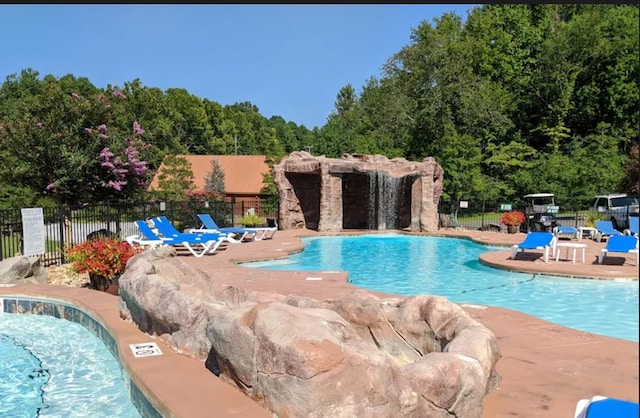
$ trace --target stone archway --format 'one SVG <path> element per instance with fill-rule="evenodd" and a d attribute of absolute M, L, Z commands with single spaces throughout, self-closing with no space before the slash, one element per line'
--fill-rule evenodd
<path fill-rule="evenodd" d="M 307 152 L 299 151 L 290 154 L 274 167 L 275 182 L 279 192 L 280 202 L 280 226 L 284 229 L 306 228 L 321 231 L 334 231 L 346 229 L 405 229 L 413 231 L 437 231 L 438 204 L 443 188 L 443 168 L 430 156 L 419 163 L 400 158 L 389 159 L 380 155 L 345 154 L 340 158 L 315 157 Z"/>

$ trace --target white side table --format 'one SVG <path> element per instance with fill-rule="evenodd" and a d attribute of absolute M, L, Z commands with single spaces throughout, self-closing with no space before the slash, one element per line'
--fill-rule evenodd
<path fill-rule="evenodd" d="M 579 243 L 565 242 L 558 242 L 556 245 L 556 261 L 558 261 L 560 253 L 560 247 L 564 247 L 568 250 L 566 250 L 565 260 L 569 260 L 569 251 L 572 250 L 572 260 L 575 265 L 576 254 L 577 250 L 581 250 L 582 254 L 582 263 L 586 262 L 585 261 L 585 252 L 588 244 Z"/>
<path fill-rule="evenodd" d="M 578 228 L 579 230 L 578 238 L 580 241 L 583 237 L 584 232 L 589 232 L 591 238 L 597 231 L 597 229 L 592 227 L 580 227 Z"/>

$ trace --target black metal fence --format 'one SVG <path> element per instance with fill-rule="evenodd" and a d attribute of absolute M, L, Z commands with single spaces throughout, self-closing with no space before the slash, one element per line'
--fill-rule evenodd
<path fill-rule="evenodd" d="M 109 233 L 113 233 L 123 239 L 128 236 L 138 234 L 134 221 L 163 215 L 170 219 L 178 229 L 183 230 L 194 227 L 200 227 L 197 213 L 210 213 L 221 227 L 237 225 L 240 217 L 247 213 L 253 213 L 268 220 L 278 220 L 278 206 L 266 200 L 257 199 L 250 201 L 215 201 L 209 202 L 197 200 L 176 202 L 122 203 L 113 204 L 91 205 L 73 208 L 67 206 L 43 207 L 45 243 L 45 253 L 39 256 L 45 265 L 60 264 L 65 263 L 65 250 L 69 245 L 84 242 L 89 234 L 103 230 Z M 506 226 L 499 221 L 500 215 L 506 208 L 500 203 L 474 202 L 440 202 L 438 216 L 440 229 L 488 230 L 506 233 Z M 0 260 L 23 253 L 23 236 L 21 210 L 17 209 L 0 210 Z M 558 226 L 572 226 L 577 228 L 585 225 L 589 220 L 610 219 L 609 213 L 599 213 L 595 216 L 589 210 L 560 212 L 555 215 Z M 511 210 L 525 211 L 524 205 L 512 205 Z"/>
<path fill-rule="evenodd" d="M 130 235 L 139 234 L 135 225 L 135 220 L 142 220 L 158 216 L 167 216 L 179 230 L 200 227 L 197 213 L 209 213 L 221 227 L 236 225 L 243 214 L 250 213 L 263 217 L 266 221 L 277 220 L 278 207 L 264 200 L 240 201 L 216 201 L 210 202 L 193 200 L 178 202 L 122 203 L 94 205 L 72 208 L 68 206 L 43 207 L 45 248 L 45 253 L 38 256 L 45 265 L 61 264 L 65 263 L 65 251 L 68 246 L 86 241 L 89 234 L 103 230 L 108 233 L 112 233 L 123 239 Z M 0 260 L 24 253 L 24 241 L 21 209 L 0 210 Z"/>
<path fill-rule="evenodd" d="M 509 204 L 493 202 L 478 202 L 469 201 L 465 202 L 439 202 L 439 229 L 445 229 L 488 230 L 506 232 L 506 226 L 500 223 L 500 215 L 507 210 L 519 211 L 527 214 L 527 209 L 524 204 Z M 604 211 L 596 213 L 589 210 L 569 210 L 563 211 L 560 204 L 560 211 L 554 215 L 557 226 L 569 226 L 577 228 L 582 227 L 586 224 L 598 220 L 614 220 L 613 212 Z M 623 224 L 616 224 L 615 227 L 621 230 L 627 226 Z M 526 232 L 527 225 L 523 224 L 520 228 L 522 232 Z M 621 217 L 628 220 L 629 213 Z"/>

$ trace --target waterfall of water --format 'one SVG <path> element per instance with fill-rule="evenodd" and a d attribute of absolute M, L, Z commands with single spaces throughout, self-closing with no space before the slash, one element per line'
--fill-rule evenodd
<path fill-rule="evenodd" d="M 368 212 L 367 229 L 377 229 L 377 209 L 378 203 L 377 199 L 378 179 L 378 172 L 371 172 L 368 174 L 369 180 L 369 193 Z"/>
<path fill-rule="evenodd" d="M 401 206 L 401 200 L 403 196 L 403 179 L 390 176 L 384 173 L 376 172 L 369 173 L 370 196 L 369 199 L 369 214 L 368 225 L 369 229 L 375 229 L 382 230 L 398 228 L 399 210 Z"/>

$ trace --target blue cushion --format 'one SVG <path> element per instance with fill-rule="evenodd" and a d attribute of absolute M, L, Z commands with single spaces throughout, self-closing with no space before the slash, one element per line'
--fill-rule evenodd
<path fill-rule="evenodd" d="M 587 411 L 586 418 L 638 418 L 639 414 L 639 404 L 632 402 L 611 398 L 595 401 L 588 406 Z"/>

